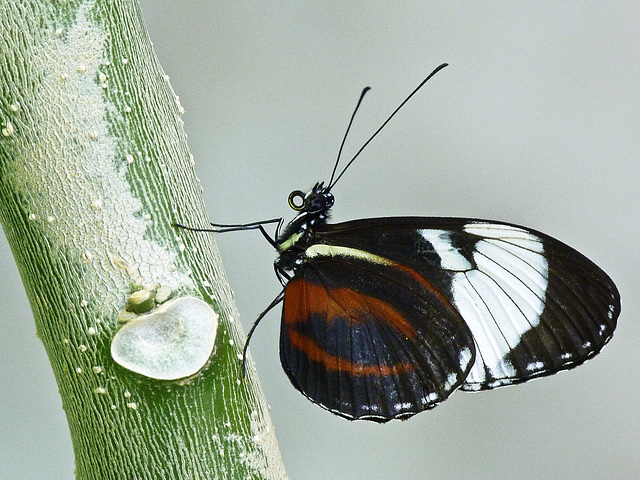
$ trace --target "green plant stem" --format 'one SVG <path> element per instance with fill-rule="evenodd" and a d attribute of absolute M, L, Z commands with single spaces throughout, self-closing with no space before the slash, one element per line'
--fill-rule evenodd
<path fill-rule="evenodd" d="M 286 477 L 264 398 L 251 364 L 245 381 L 239 381 L 243 334 L 211 235 L 188 235 L 171 227 L 173 221 L 202 226 L 207 220 L 180 119 L 181 107 L 156 59 L 135 0 L 11 0 L 0 7 L 0 37 L 5 45 L 0 50 L 0 220 L 17 262 L 34 315 L 37 332 L 50 359 L 70 427 L 78 479 L 277 479 Z M 175 296 L 192 295 L 205 299 L 220 316 L 215 353 L 201 372 L 186 382 L 162 382 L 126 371 L 112 360 L 109 347 L 117 328 L 117 317 L 136 284 L 170 286 Z"/>

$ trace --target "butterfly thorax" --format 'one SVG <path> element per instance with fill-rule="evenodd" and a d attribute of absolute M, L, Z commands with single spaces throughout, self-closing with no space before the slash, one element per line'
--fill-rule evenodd
<path fill-rule="evenodd" d="M 280 256 L 275 262 L 276 268 L 291 271 L 301 266 L 304 261 L 304 253 L 314 237 L 314 232 L 317 227 L 325 224 L 329 216 L 329 211 L 334 203 L 334 198 L 328 187 L 324 187 L 322 183 L 317 183 L 308 193 L 297 190 L 291 193 L 289 197 L 289 206 L 300 213 L 283 229 L 276 239 L 276 245 Z"/>

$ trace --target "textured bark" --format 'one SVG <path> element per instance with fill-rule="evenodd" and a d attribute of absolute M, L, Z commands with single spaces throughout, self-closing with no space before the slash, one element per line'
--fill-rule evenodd
<path fill-rule="evenodd" d="M 261 389 L 251 367 L 245 381 L 240 381 L 240 356 L 243 336 L 211 235 L 187 235 L 170 227 L 174 220 L 198 226 L 206 223 L 206 216 L 180 119 L 181 107 L 155 57 L 136 0 L 55 1 L 15 0 L 3 2 L 0 11 L 0 36 L 4 44 L 0 52 L 0 219 L 19 268 L 35 318 L 37 332 L 51 361 L 69 423 L 76 459 L 76 476 L 81 479 L 185 479 L 282 478 L 286 476 Z M 176 296 L 191 295 L 205 299 L 220 316 L 215 353 L 202 371 L 186 382 L 159 381 L 135 374 L 117 365 L 110 356 L 110 345 L 127 298 L 137 285 L 168 286 Z"/>

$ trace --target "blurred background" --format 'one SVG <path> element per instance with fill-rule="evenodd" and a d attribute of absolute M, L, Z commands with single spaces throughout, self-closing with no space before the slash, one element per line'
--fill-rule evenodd
<path fill-rule="evenodd" d="M 599 356 L 577 369 L 519 386 L 475 394 L 457 393 L 433 411 L 385 425 L 344 421 L 310 403 L 290 385 L 278 362 L 279 311 L 268 315 L 252 339 L 251 350 L 268 400 L 285 464 L 291 479 L 534 479 L 635 478 L 638 474 L 640 443 L 639 259 L 640 141 L 640 10 L 636 2 L 484 2 L 272 1 L 268 2 L 143 0 L 142 5 L 149 32 L 161 62 L 187 113 L 183 117 L 212 222 L 233 223 L 293 215 L 286 202 L 288 192 L 328 180 L 343 133 L 362 87 L 372 85 L 344 149 L 347 160 L 417 84 L 443 61 L 451 64 L 431 80 L 369 146 L 335 188 L 334 221 L 386 215 L 459 216 L 508 221 L 544 231 L 578 249 L 602 267 L 618 284 L 624 302 L 616 335 Z M 71 443 L 56 386 L 8 246 L 0 237 L 0 477 L 10 479 L 72 479 L 74 466 Z M 271 269 L 275 254 L 258 232 L 241 232 L 217 237 L 246 330 L 281 288 Z"/>

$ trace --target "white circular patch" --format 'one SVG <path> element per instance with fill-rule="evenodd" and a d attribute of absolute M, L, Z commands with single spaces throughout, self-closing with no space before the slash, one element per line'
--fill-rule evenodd
<path fill-rule="evenodd" d="M 118 364 L 132 371 L 152 378 L 164 380 L 174 380 L 191 376 L 203 368 L 213 352 L 218 324 L 218 314 L 205 302 L 194 297 L 183 297 L 166 302 L 151 313 L 139 316 L 122 327 L 114 336 L 111 346 L 111 355 Z"/>

